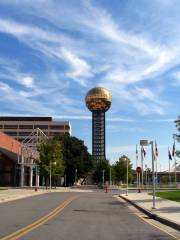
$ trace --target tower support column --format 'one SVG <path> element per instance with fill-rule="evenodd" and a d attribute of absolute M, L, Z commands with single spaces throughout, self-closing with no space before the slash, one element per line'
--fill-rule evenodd
<path fill-rule="evenodd" d="M 102 159 L 103 161 L 106 157 L 105 150 L 105 112 L 103 111 L 93 111 L 92 114 L 92 152 L 93 158 L 95 162 L 96 166 Z"/>

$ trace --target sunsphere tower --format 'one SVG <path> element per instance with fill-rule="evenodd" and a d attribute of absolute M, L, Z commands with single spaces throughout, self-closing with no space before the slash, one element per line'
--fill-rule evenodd
<path fill-rule="evenodd" d="M 87 94 L 85 99 L 87 108 L 92 112 L 92 154 L 95 165 L 97 165 L 101 160 L 106 159 L 105 146 L 105 112 L 110 108 L 112 100 L 112 96 L 108 90 L 102 87 L 95 87 L 90 90 Z"/>

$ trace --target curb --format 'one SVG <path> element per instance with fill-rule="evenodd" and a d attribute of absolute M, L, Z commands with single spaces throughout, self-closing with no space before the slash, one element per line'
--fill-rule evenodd
<path fill-rule="evenodd" d="M 132 201 L 121 195 L 118 196 L 132 205 L 145 214 L 149 216 L 149 217 L 162 223 L 179 231 L 180 231 L 180 224 L 174 222 L 168 219 L 161 217 L 158 215 L 154 213 L 153 213 L 146 209 L 141 207 L 140 206 L 136 204 Z"/>

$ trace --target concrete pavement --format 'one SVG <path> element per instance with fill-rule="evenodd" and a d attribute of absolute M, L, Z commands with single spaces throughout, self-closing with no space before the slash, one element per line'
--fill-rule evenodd
<path fill-rule="evenodd" d="M 143 192 L 139 193 L 128 193 L 127 197 L 126 194 L 121 194 L 122 197 L 132 203 L 140 209 L 143 210 L 154 218 L 161 221 L 162 223 L 164 219 L 164 223 L 179 230 L 180 230 L 180 202 L 171 201 L 169 200 L 156 197 L 156 209 L 152 209 L 152 195 L 150 195 L 146 192 Z"/>

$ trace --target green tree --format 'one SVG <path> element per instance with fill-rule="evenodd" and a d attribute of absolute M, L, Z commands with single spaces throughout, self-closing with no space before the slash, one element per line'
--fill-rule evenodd
<path fill-rule="evenodd" d="M 176 138 L 179 143 L 180 141 L 180 115 L 176 121 L 175 120 L 176 127 L 178 131 L 177 135 L 176 133 Z M 176 150 L 176 154 L 179 158 L 180 156 L 180 150 Z"/>
<path fill-rule="evenodd" d="M 66 183 L 69 185 L 73 185 L 75 181 L 75 173 L 77 170 L 77 178 L 85 178 L 90 171 L 92 170 L 93 166 L 93 164 L 91 156 L 88 151 L 87 147 L 84 145 L 84 141 L 81 140 L 75 137 L 74 137 L 67 135 L 63 135 L 57 138 L 60 142 L 61 142 L 62 146 L 63 159 L 65 163 L 65 165 Z"/>
<path fill-rule="evenodd" d="M 47 184 L 47 179 L 49 179 L 50 171 L 50 164 L 51 166 L 51 171 L 52 177 L 55 181 L 58 177 L 60 177 L 64 175 L 64 164 L 62 151 L 62 147 L 60 142 L 55 139 L 50 139 L 44 142 L 39 145 L 38 149 L 40 153 L 40 159 L 39 163 L 40 171 L 40 175 L 45 178 L 46 186 Z"/>
<path fill-rule="evenodd" d="M 104 181 L 109 181 L 110 165 L 108 160 L 102 160 L 97 166 L 97 167 L 94 173 L 94 181 L 97 183 L 102 183 L 103 172 L 104 170 Z"/>
<path fill-rule="evenodd" d="M 130 160 L 127 156 L 123 155 L 124 156 L 121 156 L 117 162 L 112 166 L 113 170 L 113 180 L 118 183 L 121 181 L 126 182 L 127 174 L 127 160 L 128 162 L 128 177 L 129 181 L 131 181 L 133 177 L 132 172 L 132 165 Z"/>

